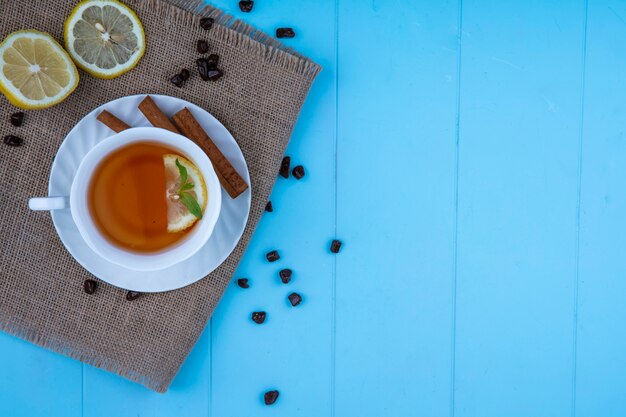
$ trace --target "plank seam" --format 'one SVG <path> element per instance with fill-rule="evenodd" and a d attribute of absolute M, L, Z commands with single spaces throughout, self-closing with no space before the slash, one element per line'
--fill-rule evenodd
<path fill-rule="evenodd" d="M 210 334 L 208 338 L 209 360 L 210 367 L 209 368 L 209 381 L 208 400 L 207 415 L 210 417 L 213 415 L 212 410 L 212 403 L 213 381 L 213 348 L 212 350 L 213 342 L 212 344 L 213 338 L 213 331 L 212 327 L 213 319 L 212 317 L 209 321 L 209 330 Z"/>
<path fill-rule="evenodd" d="M 575 417 L 576 413 L 577 359 L 578 321 L 579 286 L 580 264 L 580 230 L 581 210 L 582 176 L 584 115 L 586 65 L 587 38 L 588 16 L 588 0 L 584 0 L 583 34 L 582 45 L 582 64 L 581 85 L 580 126 L 578 150 L 579 151 L 578 160 L 577 196 L 576 219 L 575 260 L 575 268 L 574 297 L 573 320 L 572 359 L 571 406 L 571 416 Z"/>
<path fill-rule="evenodd" d="M 451 370 L 450 415 L 454 417 L 455 413 L 456 365 L 456 308 L 457 286 L 457 275 L 458 267 L 457 263 L 458 245 L 458 218 L 459 196 L 459 153 L 460 131 L 461 73 L 463 24 L 462 15 L 462 0 L 458 0 L 458 39 L 457 62 L 456 97 L 455 141 L 455 169 L 454 192 L 454 200 L 455 210 L 453 230 L 453 273 L 451 310 Z"/>
<path fill-rule="evenodd" d="M 84 417 L 84 413 L 85 393 L 85 364 L 81 362 L 81 416 Z"/>
<path fill-rule="evenodd" d="M 338 93 L 339 87 L 339 82 L 338 78 L 339 72 L 339 0 L 335 0 L 335 58 L 335 121 L 334 144 L 334 181 L 335 185 L 334 190 L 334 235 L 337 239 L 338 223 L 338 131 L 339 109 L 339 97 Z M 331 392 L 330 411 L 330 415 L 334 417 L 336 413 L 336 315 L 337 259 L 336 255 L 333 259 L 332 294 L 332 305 L 331 344 L 331 382 L 330 386 Z"/>

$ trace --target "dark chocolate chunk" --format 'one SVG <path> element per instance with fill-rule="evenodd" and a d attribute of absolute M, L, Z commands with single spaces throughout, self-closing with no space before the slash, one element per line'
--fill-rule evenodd
<path fill-rule="evenodd" d="M 208 74 L 207 76 L 209 81 L 215 81 L 222 77 L 223 76 L 223 72 L 221 70 L 217 69 L 210 69 L 208 70 Z"/>
<path fill-rule="evenodd" d="M 280 259 L 280 255 L 279 255 L 278 251 L 274 250 L 269 252 L 266 255 L 266 259 L 270 262 L 274 262 Z"/>
<path fill-rule="evenodd" d="M 292 306 L 294 307 L 298 305 L 302 302 L 302 297 L 297 293 L 291 293 L 288 297 L 289 300 Z"/>
<path fill-rule="evenodd" d="M 202 29 L 209 30 L 212 26 L 214 23 L 214 19 L 210 17 L 206 17 L 201 19 L 200 20 L 200 25 Z"/>
<path fill-rule="evenodd" d="M 128 291 L 126 295 L 126 300 L 129 301 L 133 301 L 137 299 L 141 296 L 141 292 L 132 291 Z"/>
<path fill-rule="evenodd" d="M 16 112 L 11 115 L 10 120 L 11 124 L 16 127 L 18 127 L 22 126 L 25 114 L 23 113 L 25 112 Z"/>
<path fill-rule="evenodd" d="M 291 269 L 282 269 L 279 273 L 280 278 L 283 283 L 286 284 L 290 282 L 292 276 L 292 272 L 293 273 Z"/>
<path fill-rule="evenodd" d="M 303 166 L 301 165 L 297 165 L 299 166 L 294 167 L 292 171 L 293 176 L 297 179 L 299 180 L 305 176 L 305 171 Z"/>
<path fill-rule="evenodd" d="M 245 289 L 249 288 L 249 280 L 246 278 L 241 278 L 237 280 L 237 282 L 238 286 Z"/>
<path fill-rule="evenodd" d="M 209 79 L 208 76 L 209 67 L 208 62 L 206 58 L 198 58 L 196 61 L 198 72 L 202 80 L 206 81 Z"/>
<path fill-rule="evenodd" d="M 277 29 L 276 30 L 276 37 L 279 38 L 293 38 L 295 37 L 295 33 L 293 29 L 294 28 L 279 28 Z"/>
<path fill-rule="evenodd" d="M 181 86 L 182 88 L 185 83 L 185 80 L 181 74 L 175 74 L 170 80 L 171 83 L 180 88 Z"/>
<path fill-rule="evenodd" d="M 253 312 L 251 316 L 252 319 L 255 323 L 260 324 L 264 323 L 264 322 L 266 318 L 266 312 Z"/>
<path fill-rule="evenodd" d="M 272 203 L 271 201 L 268 201 L 266 205 L 265 210 L 267 212 L 273 212 L 273 208 Z"/>
<path fill-rule="evenodd" d="M 331 244 L 330 251 L 335 254 L 339 252 L 342 245 L 342 242 L 338 240 L 334 239 Z"/>
<path fill-rule="evenodd" d="M 180 73 L 180 76 L 184 79 L 182 80 L 187 81 L 189 79 L 190 75 L 190 74 L 189 70 L 185 69 L 182 69 Z"/>
<path fill-rule="evenodd" d="M 22 145 L 23 141 L 22 139 L 14 135 L 6 135 L 3 140 L 6 145 L 15 147 L 20 146 Z"/>
<path fill-rule="evenodd" d="M 264 401 L 266 405 L 271 405 L 275 403 L 279 396 L 279 391 L 277 390 L 270 390 L 272 391 L 267 391 L 264 395 Z"/>
<path fill-rule="evenodd" d="M 280 175 L 285 178 L 289 178 L 290 162 L 290 158 L 289 156 L 285 156 L 282 161 L 281 164 L 279 172 Z"/>
<path fill-rule="evenodd" d="M 211 69 L 216 69 L 219 62 L 219 55 L 215 54 L 210 54 L 207 59 L 208 68 Z"/>
<path fill-rule="evenodd" d="M 207 41 L 205 40 L 198 40 L 197 43 L 197 51 L 198 53 L 203 54 L 207 53 L 209 49 L 209 45 Z"/>
<path fill-rule="evenodd" d="M 240 1 L 239 2 L 239 7 L 242 12 L 250 12 L 252 9 L 254 5 L 254 1 L 250 0 L 242 0 Z"/>
<path fill-rule="evenodd" d="M 83 288 L 85 293 L 90 294 L 94 294 L 97 288 L 97 284 L 96 280 L 88 279 L 84 281 Z"/>

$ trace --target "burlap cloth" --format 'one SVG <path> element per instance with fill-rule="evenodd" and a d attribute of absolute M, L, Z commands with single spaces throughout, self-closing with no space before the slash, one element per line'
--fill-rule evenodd
<path fill-rule="evenodd" d="M 99 80 L 82 72 L 79 87 L 65 102 L 46 110 L 28 111 L 23 127 L 15 128 L 9 122 L 9 117 L 16 109 L 0 96 L 0 137 L 14 133 L 25 140 L 22 147 L 10 147 L 0 143 L 0 326 L 3 331 L 97 367 L 108 370 L 160 392 L 165 392 L 203 330 L 232 276 L 258 222 L 276 178 L 280 162 L 303 102 L 320 67 L 251 27 L 197 1 L 167 0 L 178 7 L 160 0 L 127 0 L 143 22 L 147 39 L 147 53 L 134 70 L 114 80 Z M 82 291 L 83 280 L 93 277 L 70 256 L 57 236 L 48 213 L 28 211 L 28 197 L 47 195 L 49 173 L 54 156 L 65 135 L 90 110 L 115 98 L 141 93 L 174 95 L 196 103 L 214 115 L 232 132 L 243 152 L 249 167 L 253 190 L 250 217 L 242 239 L 228 259 L 210 275 L 188 287 L 164 293 L 146 294 L 132 302 L 124 300 L 126 291 L 101 282 L 95 295 L 88 295 Z M 64 21 L 76 2 L 67 0 L 0 0 L 0 39 L 15 30 L 32 28 L 47 32 L 61 42 Z M 197 54 L 195 44 L 197 39 L 208 39 L 212 52 L 218 53 L 225 76 L 217 82 L 203 82 L 196 74 L 182 90 L 167 82 L 169 77 L 186 67 L 193 67 Z M 218 23 L 208 32 L 199 27 L 199 16 L 213 16 Z"/>

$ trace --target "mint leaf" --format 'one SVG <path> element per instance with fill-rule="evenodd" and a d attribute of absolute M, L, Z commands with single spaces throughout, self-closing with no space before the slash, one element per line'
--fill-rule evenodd
<path fill-rule="evenodd" d="M 181 179 L 180 183 L 182 189 L 182 187 L 187 181 L 188 176 L 187 169 L 182 165 L 180 163 L 178 159 L 178 157 L 175 162 L 180 174 Z"/>
<path fill-rule="evenodd" d="M 196 199 L 189 193 L 179 193 L 181 203 L 189 210 L 189 212 L 199 219 L 203 218 L 202 217 L 202 211 Z"/>
<path fill-rule="evenodd" d="M 193 182 L 187 182 L 188 178 L 188 173 L 186 168 L 180 163 L 178 157 L 175 162 L 178 168 L 180 176 L 180 186 L 178 192 L 179 197 L 181 202 L 188 210 L 192 214 L 199 219 L 203 218 L 202 217 L 202 210 L 199 204 L 194 196 L 190 193 L 185 191 L 191 190 L 194 186 Z"/>

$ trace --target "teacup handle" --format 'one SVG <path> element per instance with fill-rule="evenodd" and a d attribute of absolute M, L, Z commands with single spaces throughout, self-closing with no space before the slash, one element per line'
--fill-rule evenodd
<path fill-rule="evenodd" d="M 30 198 L 28 205 L 31 210 L 40 211 L 47 211 L 52 210 L 63 209 L 68 206 L 67 201 L 67 197 L 36 197 L 34 198 Z"/>

